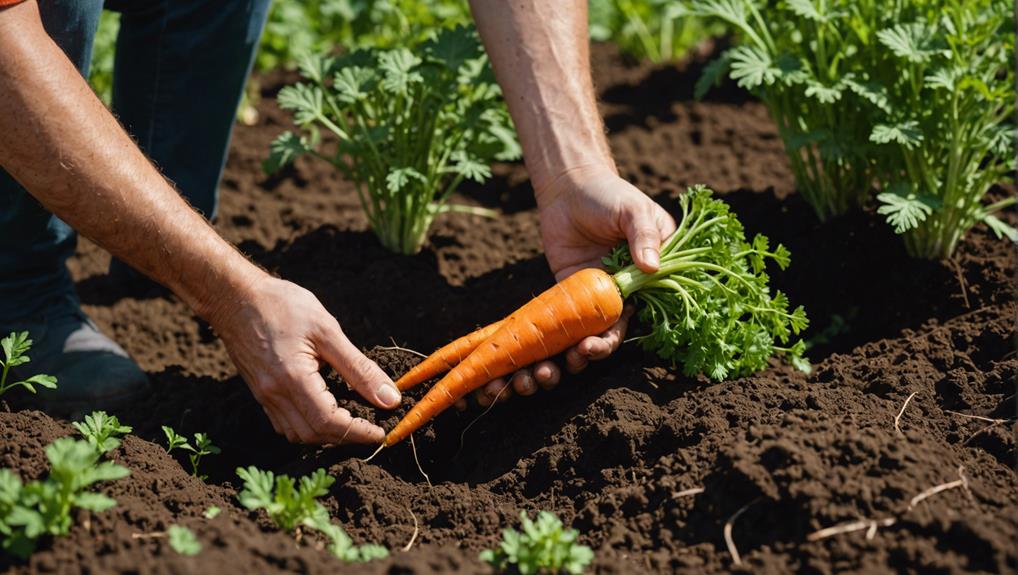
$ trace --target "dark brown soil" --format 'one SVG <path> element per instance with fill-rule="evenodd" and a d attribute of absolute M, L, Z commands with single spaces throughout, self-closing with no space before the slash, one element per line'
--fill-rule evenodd
<path fill-rule="evenodd" d="M 15 572 L 331 572 L 341 567 L 312 536 L 299 544 L 236 504 L 236 466 L 251 464 L 295 475 L 323 467 L 338 479 L 325 504 L 357 542 L 377 541 L 396 551 L 411 539 L 415 516 L 421 528 L 413 551 L 351 570 L 375 573 L 485 572 L 476 558 L 521 511 L 550 510 L 580 530 L 597 555 L 596 572 L 912 572 L 933 573 L 1014 572 L 1018 567 L 1018 482 L 1016 472 L 1015 248 L 977 227 L 951 263 L 910 260 L 888 227 L 869 211 L 819 225 L 795 192 L 779 140 L 763 106 L 726 87 L 703 102 L 692 101 L 691 89 L 701 63 L 658 68 L 625 66 L 609 48 L 596 47 L 595 69 L 611 139 L 622 173 L 670 210 L 686 185 L 705 182 L 730 201 L 751 232 L 764 232 L 792 249 L 793 266 L 772 280 L 811 313 L 811 376 L 777 365 L 755 376 L 725 383 L 686 378 L 632 345 L 551 391 L 498 406 L 460 435 L 481 410 L 445 414 L 416 439 L 423 478 L 407 446 L 385 451 L 369 464 L 358 460 L 367 450 L 294 447 L 276 436 L 232 366 L 221 343 L 176 299 L 155 293 L 128 297 L 102 275 L 109 256 L 84 241 L 72 265 L 88 312 L 136 358 L 156 382 L 156 395 L 119 414 L 136 430 L 112 456 L 133 471 L 130 477 L 104 487 L 121 504 L 111 512 L 81 515 L 69 537 L 47 542 L 26 564 L 5 564 Z M 393 344 L 425 351 L 505 313 L 552 282 L 541 253 L 536 214 L 522 165 L 499 166 L 493 183 L 465 191 L 464 200 L 500 209 L 500 219 L 445 216 L 423 253 L 410 259 L 385 252 L 367 230 L 351 187 L 323 163 L 302 162 L 279 177 L 265 177 L 259 167 L 271 139 L 288 123 L 266 90 L 260 124 L 236 129 L 216 227 L 261 265 L 312 290 L 340 320 L 347 334 L 394 376 L 418 361 L 410 353 L 376 348 Z M 43 445 L 73 429 L 38 412 L 0 413 L 0 463 L 33 478 L 44 473 Z M 207 460 L 208 483 L 199 482 L 161 448 L 163 424 L 184 432 L 207 431 L 224 452 Z M 176 555 L 156 533 L 175 523 L 192 527 L 206 548 L 194 559 Z M 810 533 L 845 521 L 896 518 L 894 525 L 807 541 Z M 343 403 L 378 421 L 392 423 L 396 416 L 363 408 L 336 382 Z M 908 509 L 913 496 L 960 477 L 969 485 L 933 495 Z M 744 565 L 736 567 L 723 539 L 724 525 L 743 508 L 731 531 Z M 225 512 L 211 521 L 201 515 L 213 504 Z M 910 394 L 912 398 L 895 429 L 895 419 Z M 957 414 L 1009 421 L 994 423 Z"/>

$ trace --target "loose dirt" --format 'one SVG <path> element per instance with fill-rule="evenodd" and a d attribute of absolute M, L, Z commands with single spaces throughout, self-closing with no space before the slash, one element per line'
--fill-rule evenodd
<path fill-rule="evenodd" d="M 631 345 L 551 391 L 499 405 L 461 434 L 482 410 L 445 414 L 414 439 L 427 483 L 407 446 L 397 446 L 364 464 L 365 448 L 322 449 L 290 445 L 276 436 L 209 328 L 194 318 L 180 301 L 158 290 L 132 295 L 103 276 L 109 256 L 85 241 L 71 264 L 88 312 L 137 359 L 155 381 L 156 395 L 118 414 L 136 430 L 111 457 L 132 469 L 132 476 L 103 488 L 120 503 L 112 512 L 80 515 L 69 537 L 47 542 L 27 563 L 1 563 L 13 572 L 170 573 L 207 572 L 332 572 L 342 567 L 312 534 L 297 543 L 236 503 L 236 466 L 256 465 L 283 473 L 304 474 L 322 466 L 338 479 L 324 503 L 357 542 L 379 542 L 395 550 L 391 559 L 348 569 L 368 573 L 480 573 L 488 569 L 475 558 L 525 511 L 553 510 L 596 550 L 598 573 L 751 571 L 763 573 L 904 572 L 943 573 L 1014 572 L 1018 563 L 1018 481 L 1013 467 L 1016 455 L 1015 250 L 980 226 L 969 234 L 952 263 L 910 260 L 887 225 L 870 210 L 820 225 L 795 192 L 780 141 L 762 105 L 725 86 L 698 103 L 690 93 L 703 61 L 660 67 L 627 65 L 608 47 L 595 47 L 595 74 L 620 172 L 670 210 L 677 210 L 676 196 L 689 184 L 707 183 L 732 204 L 750 232 L 762 232 L 791 248 L 794 264 L 772 281 L 810 312 L 811 376 L 778 364 L 755 376 L 723 383 L 687 377 Z M 266 78 L 258 126 L 236 128 L 215 227 L 260 265 L 311 290 L 341 322 L 347 334 L 394 377 L 418 360 L 391 345 L 427 351 L 514 308 L 553 282 L 543 259 L 533 200 L 522 165 L 500 165 L 491 183 L 466 189 L 459 200 L 498 209 L 498 220 L 456 214 L 442 217 L 422 254 L 408 258 L 386 253 L 368 231 L 351 186 L 323 163 L 302 162 L 272 178 L 259 169 L 269 143 L 289 122 L 271 100 L 285 75 Z M 38 412 L 0 413 L 0 463 L 32 478 L 45 474 L 44 445 L 73 428 Z M 224 453 L 206 458 L 207 484 L 190 476 L 182 462 L 164 453 L 161 425 L 209 433 Z M 179 557 L 158 534 L 173 523 L 191 527 L 206 548 L 198 557 Z M 329 378 L 342 404 L 386 425 L 399 416 L 365 408 L 332 373 Z M 860 519 L 884 523 L 812 541 L 811 532 Z M 964 477 L 966 484 L 909 505 L 914 496 Z M 741 510 L 730 532 L 743 564 L 735 566 L 724 539 L 725 525 Z M 413 551 L 400 552 L 413 533 L 413 513 L 421 525 Z M 209 521 L 201 514 L 213 504 L 225 512 Z"/>

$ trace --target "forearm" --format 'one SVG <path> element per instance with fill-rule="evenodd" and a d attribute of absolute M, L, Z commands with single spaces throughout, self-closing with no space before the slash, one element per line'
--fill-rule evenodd
<path fill-rule="evenodd" d="M 599 165 L 615 169 L 596 103 L 589 66 L 589 44 L 587 38 L 587 4 L 585 0 L 528 0 L 508 2 L 504 0 L 471 0 L 473 15 L 506 100 L 524 150 L 525 159 L 538 199 L 553 180 L 570 170 L 586 166 Z"/>
<path fill-rule="evenodd" d="M 263 275 L 260 271 L 224 240 L 167 183 L 91 91 L 86 82 L 42 28 L 35 1 L 0 10 L 0 164 L 49 210 L 87 237 L 181 296 L 196 312 L 210 321 L 222 306 L 224 294 L 243 292 Z"/>

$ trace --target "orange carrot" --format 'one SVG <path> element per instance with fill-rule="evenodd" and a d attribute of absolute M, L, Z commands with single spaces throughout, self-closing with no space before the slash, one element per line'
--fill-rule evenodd
<path fill-rule="evenodd" d="M 470 392 L 497 378 L 563 351 L 587 337 L 602 333 L 619 320 L 623 306 L 622 295 L 613 277 L 602 270 L 588 268 L 575 273 L 533 299 L 504 320 L 498 329 L 434 386 L 387 435 L 383 446 L 390 446 L 399 442 Z"/>
<path fill-rule="evenodd" d="M 397 388 L 401 391 L 405 391 L 442 373 L 449 371 L 461 362 L 485 340 L 495 333 L 505 320 L 500 320 L 487 326 L 483 327 L 448 344 L 437 350 L 425 359 L 412 368 L 396 381 Z"/>

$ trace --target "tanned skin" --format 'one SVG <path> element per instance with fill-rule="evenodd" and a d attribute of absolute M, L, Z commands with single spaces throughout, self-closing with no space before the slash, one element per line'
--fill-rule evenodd
<path fill-rule="evenodd" d="M 35 0 L 0 9 L 0 164 L 43 205 L 82 234 L 175 293 L 222 338 L 236 367 L 278 432 L 299 443 L 381 443 L 384 430 L 339 408 L 318 371 L 327 362 L 356 390 L 376 407 L 393 408 L 401 398 L 389 377 L 345 336 L 338 322 L 308 290 L 272 276 L 251 263 L 195 212 L 154 168 L 43 29 Z M 628 238 L 639 266 L 656 269 L 658 244 L 675 228 L 671 218 L 646 196 L 618 177 L 603 132 L 590 80 L 586 34 L 586 2 L 475 0 L 471 6 L 516 124 L 535 186 L 548 261 L 559 279 L 581 267 L 595 264 L 615 243 Z M 605 358 L 622 342 L 625 319 L 601 337 L 588 338 L 565 355 L 569 371 L 581 370 L 589 360 Z M 557 384 L 560 374 L 554 363 L 543 362 L 512 377 L 512 388 L 523 395 Z M 500 379 L 480 391 L 479 401 L 488 403 L 508 384 Z"/>

